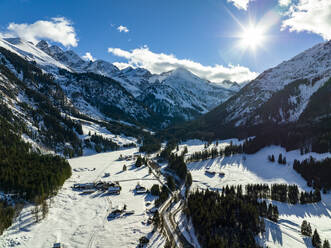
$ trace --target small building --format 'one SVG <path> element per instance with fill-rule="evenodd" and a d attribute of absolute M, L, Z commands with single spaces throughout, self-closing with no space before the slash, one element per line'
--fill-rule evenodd
<path fill-rule="evenodd" d="M 53 248 L 64 248 L 64 246 L 60 243 L 54 243 L 53 246 Z"/>
<path fill-rule="evenodd" d="M 95 189 L 86 189 L 88 190 L 84 190 L 83 189 L 82 194 L 91 194 L 95 192 Z"/>
<path fill-rule="evenodd" d="M 147 189 L 146 188 L 142 186 L 138 183 L 136 186 L 135 190 L 136 194 L 143 194 L 147 193 Z"/>
<path fill-rule="evenodd" d="M 120 194 L 121 188 L 121 187 L 118 182 L 114 182 L 116 183 L 110 183 L 108 187 L 108 193 L 113 194 Z"/>
<path fill-rule="evenodd" d="M 73 188 L 76 189 L 93 189 L 95 187 L 94 183 L 83 183 L 81 184 L 74 184 Z"/>
<path fill-rule="evenodd" d="M 105 184 L 105 182 L 100 181 L 95 183 L 95 188 L 99 190 L 102 190 Z"/>

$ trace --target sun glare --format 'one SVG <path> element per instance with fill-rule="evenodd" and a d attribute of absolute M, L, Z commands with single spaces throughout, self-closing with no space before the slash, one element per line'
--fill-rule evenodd
<path fill-rule="evenodd" d="M 251 26 L 246 29 L 245 28 L 240 36 L 240 44 L 242 48 L 254 50 L 258 47 L 262 47 L 265 40 L 265 36 L 262 28 L 261 28 L 257 26 Z"/>

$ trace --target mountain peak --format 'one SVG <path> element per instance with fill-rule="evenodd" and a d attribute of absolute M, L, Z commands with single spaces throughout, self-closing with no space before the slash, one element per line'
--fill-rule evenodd
<path fill-rule="evenodd" d="M 182 77 L 189 76 L 195 76 L 192 72 L 183 67 L 179 67 L 171 71 L 171 74 L 174 75 Z"/>
<path fill-rule="evenodd" d="M 42 50 L 47 49 L 45 48 L 49 48 L 49 44 L 46 42 L 48 41 L 42 40 L 41 41 L 37 43 L 36 47 L 40 48 Z"/>

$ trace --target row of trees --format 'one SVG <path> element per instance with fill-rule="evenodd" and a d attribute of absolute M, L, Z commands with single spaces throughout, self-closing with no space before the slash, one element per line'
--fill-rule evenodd
<path fill-rule="evenodd" d="M 177 154 L 171 153 L 171 154 L 168 160 L 168 168 L 176 173 L 179 178 L 185 181 L 187 173 L 188 172 L 187 169 L 186 162 L 185 164 L 183 156 L 178 156 Z"/>
<path fill-rule="evenodd" d="M 14 208 L 8 204 L 6 200 L 0 200 L 0 235 L 2 234 L 5 229 L 9 227 L 12 223 L 12 220 L 14 216 L 15 212 Z"/>
<path fill-rule="evenodd" d="M 209 149 L 205 149 L 202 151 L 194 152 L 187 160 L 190 162 L 192 162 L 204 160 L 212 158 L 215 158 L 219 156 L 231 156 L 231 155 L 244 153 L 244 145 L 233 145 L 231 141 L 230 145 L 226 146 L 223 150 L 223 148 L 218 149 L 217 147 L 213 147 Z"/>
<path fill-rule="evenodd" d="M 301 162 L 297 160 L 294 160 L 293 167 L 293 169 L 297 171 L 298 173 L 302 175 L 302 177 L 306 179 L 309 186 L 313 186 L 316 188 L 323 188 L 327 190 L 331 189 L 331 181 L 329 177 L 330 174 L 331 176 L 331 158 L 327 158 L 321 161 L 316 161 L 313 157 L 309 157 L 311 158 L 304 160 Z"/>
<path fill-rule="evenodd" d="M 301 225 L 301 234 L 305 236 L 312 237 L 312 243 L 313 247 L 320 248 L 330 248 L 330 245 L 329 241 L 325 239 L 322 246 L 322 242 L 317 230 L 316 228 L 313 234 L 312 231 L 312 229 L 310 223 L 305 220 L 304 219 Z"/>
<path fill-rule="evenodd" d="M 274 221 L 278 221 L 278 211 L 277 207 L 271 204 L 267 205 L 265 201 L 260 201 L 242 193 L 242 186 L 232 187 L 227 187 L 221 194 L 211 191 L 196 191 L 188 196 L 187 208 L 185 212 L 192 220 L 196 233 L 198 239 L 202 247 L 219 248 L 228 247 L 226 248 L 239 247 L 260 247 L 256 244 L 255 237 L 256 235 L 265 231 L 265 224 L 261 217 L 265 217 Z"/>
<path fill-rule="evenodd" d="M 44 155 L 34 152 L 30 152 L 30 146 L 22 141 L 13 131 L 10 124 L 0 117 L 0 189 L 6 192 L 13 192 L 18 194 L 28 200 L 34 200 L 36 196 L 46 197 L 53 194 L 63 184 L 65 180 L 71 176 L 71 168 L 68 162 L 64 159 L 58 156 L 48 155 Z"/>
<path fill-rule="evenodd" d="M 299 192 L 298 185 L 277 184 L 273 184 L 270 186 L 267 184 L 249 184 L 245 186 L 246 194 L 254 198 L 261 198 L 270 199 L 278 201 L 283 202 L 294 204 L 301 203 L 301 204 L 312 203 L 321 201 L 321 195 L 319 190 L 317 189 L 313 192 Z"/>
<path fill-rule="evenodd" d="M 284 156 L 280 153 L 278 157 L 277 163 L 278 162 L 279 164 L 283 164 L 286 165 L 287 161 L 286 163 L 286 157 Z M 273 153 L 272 155 L 270 155 L 268 156 L 268 160 L 271 162 L 275 162 L 275 158 Z"/>
<path fill-rule="evenodd" d="M 116 143 L 111 140 L 110 138 L 106 138 L 100 135 L 94 134 L 89 136 L 89 138 L 84 140 L 85 144 L 85 147 L 92 149 L 93 147 L 97 153 L 103 152 L 110 151 L 118 150 L 120 146 Z M 92 142 L 93 144 L 94 142 L 94 148 L 93 146 Z"/>

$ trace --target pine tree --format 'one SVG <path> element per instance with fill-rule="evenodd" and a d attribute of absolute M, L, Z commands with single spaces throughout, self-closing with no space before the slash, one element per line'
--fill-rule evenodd
<path fill-rule="evenodd" d="M 176 186 L 174 180 L 172 176 L 168 176 L 167 178 L 167 182 L 168 186 L 170 189 L 170 190 L 174 191 L 176 188 Z"/>
<path fill-rule="evenodd" d="M 143 160 L 141 156 L 138 156 L 135 164 L 137 166 L 135 167 L 139 167 L 143 164 Z"/>
<path fill-rule="evenodd" d="M 188 172 L 186 178 L 186 187 L 190 187 L 192 184 L 192 176 L 190 172 Z"/>
<path fill-rule="evenodd" d="M 303 220 L 302 224 L 301 225 L 301 234 L 304 235 L 308 235 L 306 234 L 307 230 L 307 226 L 308 224 L 306 220 Z"/>
<path fill-rule="evenodd" d="M 37 204 L 36 204 L 33 211 L 35 220 L 37 222 L 39 222 L 39 208 Z"/>
<path fill-rule="evenodd" d="M 158 228 L 160 224 L 161 219 L 160 218 L 159 212 L 157 210 L 154 214 L 153 218 L 154 228 Z"/>
<path fill-rule="evenodd" d="M 278 220 L 279 214 L 277 206 L 274 206 L 273 209 L 273 214 L 272 215 L 273 221 L 277 222 Z"/>
<path fill-rule="evenodd" d="M 42 213 L 43 219 L 47 216 L 48 210 L 48 205 L 46 200 L 44 199 L 42 203 Z"/>
<path fill-rule="evenodd" d="M 310 223 L 309 223 L 305 220 L 303 220 L 301 227 L 301 234 L 307 236 L 311 236 L 312 232 L 311 226 Z"/>
<path fill-rule="evenodd" d="M 321 246 L 321 240 L 319 235 L 317 231 L 317 230 L 316 228 L 312 237 L 312 245 L 317 248 L 320 248 Z"/>
<path fill-rule="evenodd" d="M 287 161 L 286 163 L 286 157 L 284 155 L 282 162 L 282 164 L 286 165 Z"/>
<path fill-rule="evenodd" d="M 330 244 L 328 240 L 324 240 L 323 244 L 323 248 L 330 248 Z"/>
<path fill-rule="evenodd" d="M 123 171 L 126 171 L 127 169 L 126 165 L 124 163 L 123 167 Z"/>
<path fill-rule="evenodd" d="M 283 158 L 281 153 L 280 152 L 278 159 L 278 163 L 281 164 L 283 163 Z"/>
<path fill-rule="evenodd" d="M 314 202 L 318 202 L 321 201 L 321 194 L 319 189 L 317 187 L 316 190 L 314 192 L 313 196 L 313 200 Z"/>

